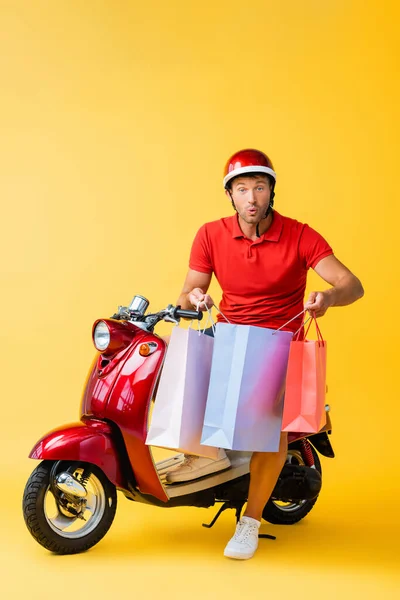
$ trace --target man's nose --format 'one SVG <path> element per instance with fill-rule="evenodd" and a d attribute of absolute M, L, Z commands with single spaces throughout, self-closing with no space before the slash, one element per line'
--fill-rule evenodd
<path fill-rule="evenodd" d="M 254 204 L 256 201 L 253 190 L 249 190 L 249 195 L 248 199 L 249 203 Z"/>

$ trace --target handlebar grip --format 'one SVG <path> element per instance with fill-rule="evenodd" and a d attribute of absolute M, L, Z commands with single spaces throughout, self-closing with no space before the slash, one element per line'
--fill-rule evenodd
<path fill-rule="evenodd" d="M 203 312 L 199 311 L 181 309 L 179 305 L 175 310 L 173 315 L 177 318 L 182 318 L 195 319 L 201 321 L 203 317 Z"/>

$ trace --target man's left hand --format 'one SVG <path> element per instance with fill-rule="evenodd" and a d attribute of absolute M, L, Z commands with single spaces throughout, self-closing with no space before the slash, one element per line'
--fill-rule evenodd
<path fill-rule="evenodd" d="M 305 310 L 307 310 L 313 316 L 318 317 L 322 317 L 333 304 L 332 302 L 332 298 L 329 293 L 325 292 L 311 292 L 307 301 L 304 306 Z"/>

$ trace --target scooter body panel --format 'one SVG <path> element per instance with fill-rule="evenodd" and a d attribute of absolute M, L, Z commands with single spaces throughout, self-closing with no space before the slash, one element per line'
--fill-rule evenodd
<path fill-rule="evenodd" d="M 147 434 L 148 413 L 153 392 L 165 357 L 166 345 L 162 339 L 146 331 L 141 337 L 133 340 L 132 346 L 110 394 L 105 413 L 107 419 L 116 423 L 120 429 L 132 467 L 137 485 L 141 493 L 151 495 L 166 503 L 168 497 L 161 482 L 149 447 L 145 442 Z M 140 356 L 140 346 L 149 342 L 155 343 L 157 347 L 149 356 Z"/>
<path fill-rule="evenodd" d="M 109 356 L 98 354 L 89 373 L 83 393 L 81 405 L 81 417 L 92 416 L 114 422 L 120 430 L 136 483 L 141 493 L 151 495 L 166 503 L 168 497 L 160 480 L 149 448 L 145 443 L 147 432 L 148 411 L 151 403 L 151 398 L 165 357 L 166 343 L 159 337 L 132 324 L 128 323 L 131 335 L 131 344 L 116 354 Z M 153 344 L 152 353 L 145 357 L 140 354 L 141 346 L 149 342 Z M 104 320 L 109 324 L 113 320 Z"/>
<path fill-rule="evenodd" d="M 80 461 L 94 464 L 101 468 L 110 481 L 120 489 L 127 489 L 127 483 L 121 469 L 121 463 L 114 439 L 111 427 L 108 423 L 89 419 L 83 423 L 73 423 L 59 427 L 43 436 L 35 445 L 28 456 L 33 459 L 52 460 Z"/>
<path fill-rule="evenodd" d="M 146 337 L 146 333 L 137 327 L 129 323 L 124 323 L 126 331 L 125 336 L 130 334 L 131 340 L 129 344 L 110 356 L 99 353 L 98 352 L 91 366 L 84 386 L 81 403 L 81 416 L 94 416 L 100 419 L 105 418 L 106 409 L 110 398 L 110 394 L 114 384 L 124 366 L 126 360 L 132 352 L 132 344 L 140 342 Z M 111 325 L 121 327 L 121 323 L 111 320 L 103 320 Z"/>
<path fill-rule="evenodd" d="M 325 431 L 314 435 L 310 438 L 310 442 L 319 453 L 324 456 L 330 458 L 334 458 L 335 454 L 328 436 L 328 433 Z"/>

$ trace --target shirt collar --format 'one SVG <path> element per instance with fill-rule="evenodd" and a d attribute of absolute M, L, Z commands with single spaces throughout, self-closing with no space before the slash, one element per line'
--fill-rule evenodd
<path fill-rule="evenodd" d="M 278 242 L 280 238 L 282 232 L 283 226 L 283 220 L 281 215 L 274 209 L 273 214 L 274 218 L 270 227 L 265 233 L 261 235 L 260 241 Z M 238 220 L 238 215 L 234 215 L 232 223 L 232 238 L 243 238 L 245 237 L 239 225 Z"/>

